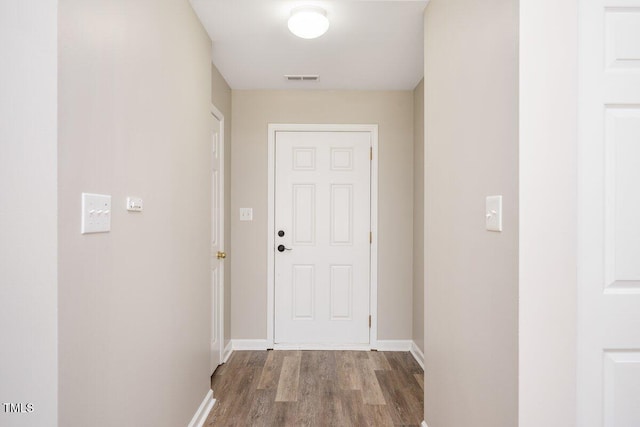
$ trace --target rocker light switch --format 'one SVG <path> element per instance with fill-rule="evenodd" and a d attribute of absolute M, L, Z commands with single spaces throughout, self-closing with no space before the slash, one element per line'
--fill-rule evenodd
<path fill-rule="evenodd" d="M 486 230 L 493 231 L 502 232 L 502 196 L 488 196 L 486 199 Z"/>
<path fill-rule="evenodd" d="M 253 212 L 252 208 L 240 208 L 240 221 L 252 221 L 253 217 Z"/>

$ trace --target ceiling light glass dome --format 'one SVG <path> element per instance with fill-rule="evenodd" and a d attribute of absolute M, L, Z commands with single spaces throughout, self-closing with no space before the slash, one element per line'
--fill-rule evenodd
<path fill-rule="evenodd" d="M 307 39 L 311 39 L 319 37 L 325 33 L 329 27 L 329 21 L 326 16 L 326 11 L 319 7 L 311 6 L 304 6 L 302 7 L 294 8 L 288 21 L 288 28 L 293 34 L 301 38 Z"/>

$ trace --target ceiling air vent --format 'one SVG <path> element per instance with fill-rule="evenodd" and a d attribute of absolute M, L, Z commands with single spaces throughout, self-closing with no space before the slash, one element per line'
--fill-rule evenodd
<path fill-rule="evenodd" d="M 316 81 L 319 79 L 319 75 L 285 75 L 286 80 L 291 81 Z"/>

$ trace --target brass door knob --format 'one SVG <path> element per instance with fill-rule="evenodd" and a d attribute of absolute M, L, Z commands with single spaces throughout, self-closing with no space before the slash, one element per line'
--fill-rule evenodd
<path fill-rule="evenodd" d="M 227 255 L 226 256 L 226 252 L 220 251 L 218 251 L 217 254 L 217 259 L 225 259 Z"/>

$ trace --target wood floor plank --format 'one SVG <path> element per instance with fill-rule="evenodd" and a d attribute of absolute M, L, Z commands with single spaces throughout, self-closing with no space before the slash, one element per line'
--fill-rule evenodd
<path fill-rule="evenodd" d="M 337 381 L 336 362 L 336 356 L 334 351 L 307 351 L 306 354 L 312 369 L 313 375 L 317 376 L 319 380 L 326 380 Z"/>
<path fill-rule="evenodd" d="M 319 414 L 314 425 L 338 426 L 345 425 L 342 415 L 343 411 L 339 392 L 341 391 L 335 388 L 335 383 L 326 380 L 320 382 L 320 398 L 319 402 L 320 409 Z"/>
<path fill-rule="evenodd" d="M 322 361 L 324 357 L 323 352 L 308 351 L 304 351 L 301 356 L 300 375 L 298 389 L 298 404 L 296 418 L 296 425 L 304 426 L 317 425 L 318 421 L 322 416 L 322 409 L 320 404 L 322 393 L 321 384 L 328 380 L 325 365 Z"/>
<path fill-rule="evenodd" d="M 362 384 L 359 371 L 356 368 L 355 358 L 353 352 L 349 351 L 340 351 L 336 353 L 336 357 L 338 380 L 340 389 L 345 390 L 359 390 Z"/>
<path fill-rule="evenodd" d="M 390 352 L 388 355 L 390 359 L 395 361 L 396 369 L 392 370 L 392 376 L 396 378 L 396 384 L 402 384 L 402 386 L 397 386 L 404 399 L 405 403 L 409 409 L 408 412 L 412 413 L 424 407 L 423 402 L 424 390 L 416 380 L 415 374 L 423 375 L 423 370 L 410 353 L 406 352 Z"/>
<path fill-rule="evenodd" d="M 390 414 L 394 420 L 394 424 L 405 425 L 420 424 L 421 420 L 421 413 L 423 409 L 421 390 L 417 393 L 421 396 L 412 395 L 412 393 L 416 394 L 416 389 L 420 390 L 414 380 L 415 387 L 414 389 L 410 381 L 407 388 L 406 374 L 395 370 L 389 371 L 377 371 L 375 372 L 389 408 Z"/>
<path fill-rule="evenodd" d="M 265 364 L 268 354 L 266 353 L 270 353 L 272 352 L 254 351 L 256 352 L 251 352 L 251 354 L 247 357 L 246 364 L 248 366 L 254 367 L 258 367 L 262 368 Z"/>
<path fill-rule="evenodd" d="M 276 402 L 293 402 L 297 401 L 301 356 L 286 356 L 283 361 L 282 367 L 278 384 L 276 398 Z"/>
<path fill-rule="evenodd" d="M 342 414 L 341 415 L 341 420 L 343 425 L 356 426 L 361 426 L 368 425 L 365 414 L 366 410 L 365 405 L 362 399 L 362 393 L 357 390 L 340 390 L 339 393 L 340 397 Z"/>
<path fill-rule="evenodd" d="M 368 357 L 357 360 L 357 369 L 360 375 L 361 386 L 359 388 L 362 394 L 363 402 L 369 405 L 385 405 L 386 403 L 385 399 L 379 384 L 370 359 Z"/>
<path fill-rule="evenodd" d="M 248 359 L 252 352 L 250 351 L 234 351 L 229 361 L 229 364 L 236 367 L 245 366 L 246 364 L 247 359 Z"/>
<path fill-rule="evenodd" d="M 246 407 L 252 402 L 260 375 L 260 369 L 243 366 L 239 369 L 239 374 L 229 379 L 233 383 L 231 392 L 235 397 L 230 408 L 228 419 L 234 425 L 243 425 L 243 421 L 247 414 Z"/>
<path fill-rule="evenodd" d="M 365 423 L 364 425 L 368 426 L 383 427 L 387 427 L 394 426 L 393 418 L 391 417 L 388 405 L 365 405 L 364 416 L 365 414 Z"/>
<path fill-rule="evenodd" d="M 301 426 L 317 425 L 318 421 L 322 416 L 322 409 L 320 406 L 320 393 L 316 394 L 309 390 L 304 390 L 299 397 L 298 405 L 296 411 L 295 424 Z"/>
<path fill-rule="evenodd" d="M 258 389 L 275 389 L 277 387 L 284 358 L 284 353 L 279 351 L 269 351 L 263 367 Z"/>
<path fill-rule="evenodd" d="M 219 369 L 227 365 L 221 365 L 214 373 L 213 377 L 212 375 L 211 388 L 214 393 L 214 398 L 215 396 L 216 398 L 218 389 L 221 388 L 225 378 L 225 373 L 223 368 L 223 370 Z"/>
<path fill-rule="evenodd" d="M 276 390 L 256 390 L 252 398 L 246 419 L 246 424 L 251 426 L 262 427 L 260 426 L 269 427 L 272 419 L 275 415 L 274 413 L 275 407 L 274 403 Z"/>
<path fill-rule="evenodd" d="M 215 422 L 213 425 L 238 425 L 246 414 L 245 412 L 241 410 L 246 403 L 251 401 L 251 395 L 255 389 L 259 375 L 259 369 L 251 368 L 241 365 L 235 372 L 233 379 L 228 378 L 224 388 L 220 392 L 225 394 L 218 394 L 221 396 L 230 395 L 234 396 L 234 399 L 224 400 L 220 399 L 220 404 L 216 403 L 212 412 L 212 417 Z"/>
<path fill-rule="evenodd" d="M 408 374 L 420 373 L 424 372 L 420 366 L 414 358 L 409 352 L 383 352 L 384 356 L 388 361 L 393 370 L 395 370 L 410 373 Z"/>
<path fill-rule="evenodd" d="M 424 390 L 424 374 L 416 374 L 418 373 L 414 374 L 414 377 L 416 380 L 421 389 Z"/>
<path fill-rule="evenodd" d="M 340 426 L 345 425 L 342 420 L 342 403 L 338 393 L 336 352 L 330 351 L 306 351 L 302 354 L 298 400 L 298 411 L 295 425 L 314 426 Z"/>
<path fill-rule="evenodd" d="M 386 406 L 393 421 L 393 425 L 401 425 L 405 424 L 404 407 L 407 406 L 401 397 L 400 392 L 393 380 L 392 376 L 392 371 L 376 371 L 376 375 L 386 400 Z"/>
<path fill-rule="evenodd" d="M 322 380 L 321 375 L 318 369 L 318 361 L 319 357 L 317 352 L 303 352 L 301 356 L 299 382 L 298 389 L 300 397 L 306 399 L 312 399 L 315 397 L 319 396 L 319 385 Z"/>
<path fill-rule="evenodd" d="M 291 427 L 299 425 L 296 421 L 297 407 L 297 402 L 274 402 L 274 408 L 273 415 L 270 421 L 270 426 L 276 426 Z"/>
<path fill-rule="evenodd" d="M 368 354 L 370 361 L 371 359 L 372 365 L 374 370 L 392 370 L 383 352 L 374 351 L 370 351 Z"/>
<path fill-rule="evenodd" d="M 416 381 L 409 381 L 406 383 L 406 387 L 401 388 L 401 392 L 404 396 L 406 402 L 408 406 L 408 411 L 411 415 L 411 418 L 416 425 L 420 424 L 422 418 L 416 419 L 413 415 L 421 413 L 424 409 L 424 390 L 419 385 Z"/>
<path fill-rule="evenodd" d="M 400 357 L 403 362 L 403 366 L 405 366 L 408 371 L 413 374 L 419 373 L 423 373 L 423 369 L 411 353 L 407 352 L 400 352 Z"/>

